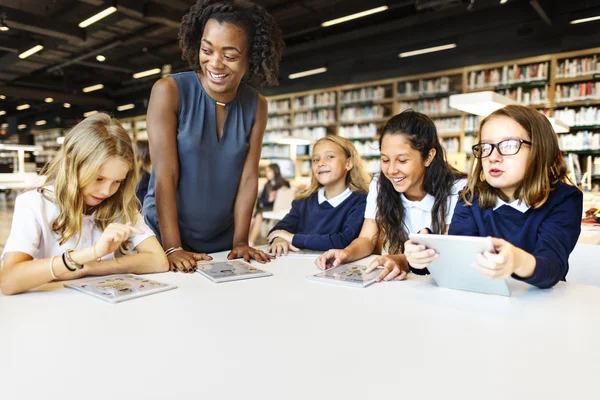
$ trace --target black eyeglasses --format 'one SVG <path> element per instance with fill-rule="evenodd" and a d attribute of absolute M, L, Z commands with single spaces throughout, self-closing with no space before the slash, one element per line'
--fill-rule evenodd
<path fill-rule="evenodd" d="M 520 139 L 507 139 L 495 144 L 489 143 L 480 143 L 472 146 L 472 150 L 475 157 L 479 159 L 489 157 L 493 151 L 495 147 L 500 155 L 514 155 L 518 153 L 523 143 L 531 146 L 532 142 Z"/>

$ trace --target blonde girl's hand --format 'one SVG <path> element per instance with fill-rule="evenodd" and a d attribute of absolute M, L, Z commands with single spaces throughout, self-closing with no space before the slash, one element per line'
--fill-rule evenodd
<path fill-rule="evenodd" d="M 407 271 L 402 268 L 400 264 L 398 257 L 402 257 L 402 255 L 387 255 L 378 257 L 370 263 L 364 273 L 368 273 L 378 268 L 382 268 L 381 272 L 376 279 L 376 282 L 396 280 L 405 280 L 407 277 Z"/>
<path fill-rule="evenodd" d="M 317 267 L 323 270 L 339 266 L 345 262 L 349 259 L 349 254 L 345 250 L 341 249 L 333 249 L 324 253 L 315 260 Z"/>
<path fill-rule="evenodd" d="M 139 229 L 135 227 L 130 223 L 124 224 L 112 223 L 107 226 L 98 240 L 94 245 L 95 258 L 100 258 L 108 254 L 115 252 L 124 241 L 126 241 L 131 234 L 142 234 L 143 232 Z"/>
<path fill-rule="evenodd" d="M 287 231 L 283 230 L 277 230 L 270 233 L 267 238 L 267 242 L 270 243 L 276 238 L 280 238 L 287 241 L 291 244 L 294 235 L 291 233 Z"/>
<path fill-rule="evenodd" d="M 282 254 L 287 255 L 289 250 L 296 251 L 300 250 L 287 241 L 281 238 L 277 238 L 267 247 L 267 253 L 273 254 L 278 257 Z"/>
<path fill-rule="evenodd" d="M 200 253 L 190 252 L 183 250 L 178 250 L 173 252 L 167 256 L 169 263 L 169 271 L 175 272 L 192 273 L 196 271 L 197 267 L 197 263 L 201 261 L 209 261 L 213 258 L 205 253 Z"/>

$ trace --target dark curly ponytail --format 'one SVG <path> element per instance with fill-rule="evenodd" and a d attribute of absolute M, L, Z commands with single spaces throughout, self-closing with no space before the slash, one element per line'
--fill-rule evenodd
<path fill-rule="evenodd" d="M 196 71 L 200 70 L 199 55 L 200 42 L 207 22 L 212 19 L 220 23 L 232 23 L 243 29 L 247 34 L 249 46 L 247 76 L 247 82 L 258 89 L 266 85 L 277 85 L 278 81 L 279 64 L 284 48 L 284 44 L 281 31 L 270 14 L 261 6 L 245 0 L 199 0 L 183 18 L 178 37 L 183 59 L 187 60 L 191 68 Z"/>

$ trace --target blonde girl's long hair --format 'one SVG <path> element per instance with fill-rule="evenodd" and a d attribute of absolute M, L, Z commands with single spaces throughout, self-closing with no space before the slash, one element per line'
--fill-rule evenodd
<path fill-rule="evenodd" d="M 52 224 L 52 230 L 60 235 L 59 244 L 63 244 L 76 235 L 80 236 L 85 205 L 81 192 L 82 188 L 95 181 L 103 164 L 111 157 L 117 157 L 129 165 L 129 171 L 116 192 L 97 206 L 95 211 L 94 224 L 103 231 L 111 222 L 130 223 L 134 224 L 138 213 L 138 201 L 135 194 L 138 177 L 132 143 L 128 134 L 117 120 L 104 113 L 98 113 L 86 118 L 74 127 L 66 136 L 55 157 L 44 169 L 42 174 L 46 175 L 45 185 L 37 189 L 48 199 L 59 206 L 59 214 Z M 49 193 L 46 187 L 52 185 L 54 193 Z"/>
<path fill-rule="evenodd" d="M 371 176 L 367 172 L 364 164 L 360 156 L 351 141 L 342 137 L 335 135 L 329 135 L 318 140 L 314 145 L 313 149 L 320 143 L 327 141 L 331 142 L 339 146 L 347 159 L 351 159 L 353 166 L 346 174 L 346 184 L 351 191 L 355 191 L 363 193 L 367 193 L 369 188 L 369 184 L 371 180 Z M 311 173 L 311 182 L 309 187 L 297 195 L 296 199 L 305 199 L 318 192 L 321 186 L 317 180 L 314 174 Z"/>
<path fill-rule="evenodd" d="M 572 184 L 567 175 L 567 165 L 559 147 L 558 138 L 546 116 L 531 108 L 519 105 L 509 105 L 494 112 L 488 116 L 481 122 L 479 132 L 477 136 L 477 143 L 481 142 L 481 133 L 485 124 L 497 117 L 507 117 L 512 119 L 520 125 L 528 134 L 532 145 L 523 180 L 514 195 L 516 199 L 524 200 L 527 205 L 535 209 L 543 206 L 558 182 Z M 483 179 L 483 169 L 481 160 L 474 158 L 471 165 L 471 172 L 467 185 L 460 195 L 467 205 L 472 205 L 477 195 L 480 208 L 493 208 L 498 197 L 507 202 L 509 200 L 501 191 L 493 187 Z"/>

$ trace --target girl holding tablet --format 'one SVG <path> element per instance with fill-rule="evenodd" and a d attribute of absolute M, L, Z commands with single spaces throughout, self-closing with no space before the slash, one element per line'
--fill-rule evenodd
<path fill-rule="evenodd" d="M 378 280 L 404 279 L 409 268 L 403 252 L 409 233 L 429 229 L 435 233 L 445 233 L 458 199 L 458 193 L 466 183 L 464 175 L 448 164 L 433 121 L 424 114 L 410 110 L 406 110 L 390 119 L 383 128 L 379 141 L 381 153 L 381 174 L 373 179 L 370 185 L 364 221 L 359 237 L 344 249 L 329 250 L 316 260 L 316 265 L 323 269 L 362 258 L 372 254 L 381 238 L 386 245 L 389 255 L 379 257 L 370 265 L 370 269 L 382 266 L 383 268 Z"/>
<path fill-rule="evenodd" d="M 496 111 L 483 120 L 480 127 L 480 141 L 472 148 L 475 157 L 473 172 L 456 208 L 449 231 L 450 235 L 491 236 L 497 253 L 486 252 L 478 256 L 475 268 L 483 274 L 491 278 L 505 278 L 510 276 L 541 288 L 549 288 L 566 279 L 569 255 L 574 248 L 580 234 L 583 196 L 580 190 L 569 184 L 565 160 L 559 148 L 557 136 L 547 118 L 535 110 L 523 106 L 511 105 Z M 436 255 L 435 251 L 407 242 L 405 247 L 408 260 L 413 268 L 425 268 Z"/>

